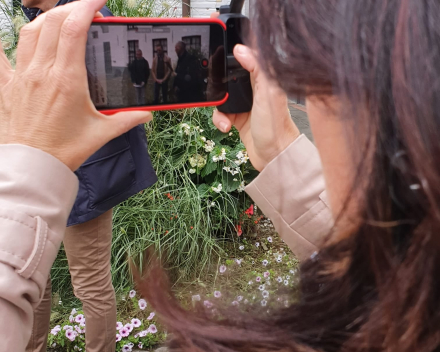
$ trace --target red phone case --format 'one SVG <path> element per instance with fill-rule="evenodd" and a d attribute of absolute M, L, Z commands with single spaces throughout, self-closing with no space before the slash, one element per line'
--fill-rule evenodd
<path fill-rule="evenodd" d="M 93 20 L 93 23 L 139 23 L 154 24 L 158 23 L 187 24 L 197 24 L 201 23 L 212 24 L 220 24 L 226 32 L 226 24 L 220 20 L 215 18 L 138 18 L 116 17 L 106 17 L 104 18 L 97 18 Z M 163 105 L 140 107 L 132 107 L 116 109 L 107 109 L 99 110 L 100 113 L 108 115 L 123 111 L 137 111 L 141 110 L 146 111 L 153 111 L 190 108 L 202 107 L 217 106 L 223 105 L 228 99 L 229 95 L 227 92 L 225 96 L 222 100 L 214 102 L 192 103 Z"/>

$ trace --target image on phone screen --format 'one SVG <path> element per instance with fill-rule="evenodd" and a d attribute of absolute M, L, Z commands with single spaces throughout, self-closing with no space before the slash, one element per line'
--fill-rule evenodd
<path fill-rule="evenodd" d="M 219 24 L 179 24 L 93 23 L 89 31 L 86 52 L 86 65 L 90 92 L 93 103 L 99 109 L 117 109 L 140 106 L 178 105 L 220 101 L 226 96 L 225 31 Z"/>

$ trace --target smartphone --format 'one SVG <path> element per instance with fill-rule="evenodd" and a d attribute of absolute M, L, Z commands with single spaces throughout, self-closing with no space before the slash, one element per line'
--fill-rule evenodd
<path fill-rule="evenodd" d="M 104 113 L 112 113 L 123 110 L 159 110 L 222 105 L 228 100 L 227 83 L 226 51 L 230 51 L 226 43 L 226 25 L 218 19 L 181 19 L 127 18 L 109 17 L 94 20 L 89 31 L 86 49 L 86 65 L 91 98 L 97 109 Z"/>

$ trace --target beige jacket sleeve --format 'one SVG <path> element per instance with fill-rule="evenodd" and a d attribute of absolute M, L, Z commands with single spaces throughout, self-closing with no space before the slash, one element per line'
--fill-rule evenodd
<path fill-rule="evenodd" d="M 78 181 L 74 173 L 56 158 L 39 150 L 21 145 L 0 145 L 0 328 L 0 352 L 24 351 L 31 334 L 33 318 L 33 309 L 42 298 L 50 269 L 56 256 L 65 231 L 67 220 L 78 191 Z"/>
<path fill-rule="evenodd" d="M 325 185 L 320 158 L 317 149 L 305 136 L 301 135 L 285 150 L 270 163 L 251 184 L 246 187 L 246 191 L 261 209 L 266 216 L 271 219 L 280 236 L 300 260 L 306 259 L 316 251 L 324 238 L 330 231 L 334 223 L 325 191 Z"/>

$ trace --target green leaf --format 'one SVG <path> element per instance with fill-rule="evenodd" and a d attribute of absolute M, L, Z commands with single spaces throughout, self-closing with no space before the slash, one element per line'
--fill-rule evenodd
<path fill-rule="evenodd" d="M 211 188 L 209 185 L 205 184 L 202 184 L 198 186 L 197 189 L 201 197 L 202 197 L 206 196 L 209 192 Z"/>
<path fill-rule="evenodd" d="M 204 168 L 201 173 L 201 176 L 204 177 L 211 174 L 213 172 L 217 170 L 218 166 L 218 164 L 213 162 L 209 161 Z"/>

